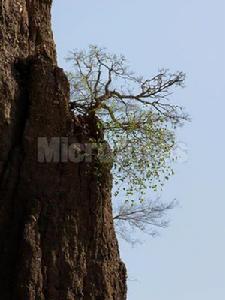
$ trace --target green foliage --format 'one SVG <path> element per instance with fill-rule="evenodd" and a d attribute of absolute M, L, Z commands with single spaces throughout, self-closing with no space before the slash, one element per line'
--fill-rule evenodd
<path fill-rule="evenodd" d="M 175 130 L 178 125 L 182 125 L 183 121 L 187 120 L 187 116 L 183 112 L 182 107 L 171 104 L 169 97 L 175 86 L 183 86 L 185 77 L 183 73 L 179 72 L 171 74 L 166 70 L 161 70 L 159 74 L 149 79 L 134 75 L 128 67 L 125 57 L 109 54 L 103 49 L 91 45 L 88 51 L 74 51 L 68 60 L 72 61 L 75 71 L 68 73 L 71 86 L 71 106 L 75 114 L 90 115 L 99 117 L 98 127 L 104 132 L 105 140 L 109 143 L 113 156 L 113 171 L 116 197 L 121 192 L 127 201 L 135 202 L 137 194 L 141 203 L 144 199 L 144 195 L 148 189 L 155 191 L 163 186 L 164 182 L 173 174 L 171 163 L 171 154 L 176 144 Z"/>

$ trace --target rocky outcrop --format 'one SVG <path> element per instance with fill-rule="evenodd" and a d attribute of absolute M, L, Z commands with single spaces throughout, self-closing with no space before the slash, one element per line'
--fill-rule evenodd
<path fill-rule="evenodd" d="M 53 41 L 50 20 L 51 0 L 0 0 L 0 171 L 0 299 L 7 300 L 93 300 L 121 300 L 126 299 L 126 273 L 125 268 L 119 257 L 118 246 L 113 225 L 111 203 L 111 184 L 110 165 L 102 164 L 95 155 L 89 160 L 82 160 L 76 163 L 71 161 L 43 162 L 38 161 L 38 139 L 45 136 L 49 140 L 53 137 L 59 137 L 59 154 L 63 151 L 64 141 L 82 143 L 95 139 L 96 130 L 89 119 L 73 118 L 68 104 L 69 98 L 69 85 L 62 69 L 58 68 L 56 64 L 55 46 Z"/>

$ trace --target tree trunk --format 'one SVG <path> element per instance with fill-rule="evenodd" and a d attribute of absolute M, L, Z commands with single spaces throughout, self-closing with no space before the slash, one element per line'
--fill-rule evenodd
<path fill-rule="evenodd" d="M 57 67 L 56 62 L 55 46 L 52 37 L 50 13 L 52 0 L 0 0 L 0 199 L 0 299 L 5 300 L 112 300 L 126 300 L 126 270 L 120 259 L 112 218 L 111 199 L 111 177 L 109 165 L 100 163 L 95 157 L 90 160 L 77 163 L 64 161 L 44 163 L 38 161 L 38 137 L 58 137 L 60 155 L 64 148 L 60 142 L 74 142 L 84 143 L 94 138 L 95 133 L 85 118 L 74 119 L 69 108 L 69 84 L 63 70 Z"/>

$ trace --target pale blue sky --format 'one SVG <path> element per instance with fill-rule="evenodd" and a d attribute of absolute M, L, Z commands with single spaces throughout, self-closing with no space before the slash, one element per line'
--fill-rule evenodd
<path fill-rule="evenodd" d="M 121 255 L 127 266 L 130 278 L 128 300 L 225 300 L 225 163 L 225 119 L 224 115 L 225 107 L 224 87 L 225 83 L 225 0 L 204 1 L 200 0 L 156 0 L 115 0 L 111 1 L 95 0 L 55 0 L 53 10 L 53 26 L 60 66 L 67 68 L 64 59 L 70 49 L 87 47 L 91 43 L 106 47 L 112 52 L 124 54 L 131 61 L 134 70 L 144 75 L 155 74 L 160 67 L 168 67 L 172 71 L 181 70 L 187 73 L 186 88 L 174 94 L 188 110 L 193 121 L 179 132 L 178 139 L 188 145 L 188 161 L 177 166 L 175 175 L 164 190 L 162 198 L 170 200 L 177 197 L 182 207 L 172 213 L 172 223 L 169 229 L 162 232 L 161 238 L 153 239 L 147 237 L 144 244 L 133 249 L 125 243 L 121 242 Z"/>

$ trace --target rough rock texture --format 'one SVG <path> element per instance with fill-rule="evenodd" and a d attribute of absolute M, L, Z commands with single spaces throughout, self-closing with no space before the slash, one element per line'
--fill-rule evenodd
<path fill-rule="evenodd" d="M 0 300 L 87 300 L 122 300 L 126 299 L 126 270 L 119 257 L 118 246 L 113 226 L 110 194 L 111 188 L 110 166 L 100 164 L 94 157 L 92 162 L 68 163 L 40 163 L 37 159 L 38 137 L 68 137 L 70 142 L 75 141 L 82 143 L 96 137 L 95 128 L 88 119 L 73 119 L 68 105 L 69 95 L 69 85 L 64 73 L 56 64 L 55 51 L 50 22 L 51 0 L 0 0 Z"/>

